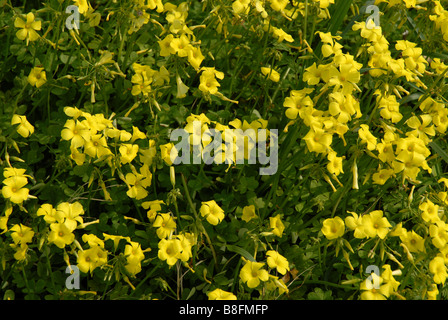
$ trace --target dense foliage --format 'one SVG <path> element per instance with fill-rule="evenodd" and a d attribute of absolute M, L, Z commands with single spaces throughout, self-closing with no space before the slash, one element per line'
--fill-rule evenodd
<path fill-rule="evenodd" d="M 24 1 L 0 0 L 0 166 L 2 186 L 0 201 L 0 291 L 5 299 L 447 299 L 448 231 L 446 211 L 448 204 L 447 149 L 448 1 L 396 0 L 369 2 L 354 0 L 211 0 L 196 1 L 134 0 L 68 0 Z M 189 154 L 172 135 L 180 130 L 190 147 Z M 276 169 L 268 174 L 259 173 L 271 164 Z M 194 161 L 177 163 L 180 156 L 188 160 L 191 152 Z M 269 156 L 260 158 L 261 145 Z M 248 155 L 258 151 L 257 162 Z"/>

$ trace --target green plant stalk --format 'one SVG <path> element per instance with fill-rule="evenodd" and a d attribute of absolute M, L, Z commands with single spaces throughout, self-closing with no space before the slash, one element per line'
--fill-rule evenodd
<path fill-rule="evenodd" d="M 218 261 L 215 249 L 209 236 L 199 217 L 197 212 L 195 208 L 189 193 L 187 184 L 184 176 L 182 172 L 181 174 L 182 182 L 187 200 L 189 205 L 192 210 L 196 220 L 201 230 L 200 230 L 204 235 L 206 238 L 212 252 L 216 268 L 217 270 L 218 268 Z"/>

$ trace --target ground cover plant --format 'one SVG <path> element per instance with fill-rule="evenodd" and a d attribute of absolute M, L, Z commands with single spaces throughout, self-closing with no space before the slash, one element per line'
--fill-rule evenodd
<path fill-rule="evenodd" d="M 447 154 L 448 1 L 424 0 L 359 1 L 355 0 L 107 0 L 0 0 L 0 172 L 1 176 L 0 219 L 0 292 L 3 299 L 175 299 L 394 300 L 447 299 L 448 231 L 447 217 L 448 195 Z"/>

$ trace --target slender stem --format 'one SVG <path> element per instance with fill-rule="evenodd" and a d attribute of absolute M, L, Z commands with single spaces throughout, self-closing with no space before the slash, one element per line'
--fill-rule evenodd
<path fill-rule="evenodd" d="M 218 268 L 218 261 L 216 253 L 214 247 L 210 238 L 200 219 L 196 210 L 193 203 L 189 193 L 187 184 L 184 176 L 182 172 L 181 174 L 182 182 L 187 200 L 191 208 L 202 233 L 203 233 L 206 238 L 212 252 L 213 257 L 215 262 L 216 268 Z"/>

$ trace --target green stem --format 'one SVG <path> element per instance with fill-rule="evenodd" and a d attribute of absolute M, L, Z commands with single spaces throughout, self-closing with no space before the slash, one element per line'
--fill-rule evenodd
<path fill-rule="evenodd" d="M 215 249 L 209 236 L 199 217 L 191 198 L 189 193 L 187 184 L 184 176 L 182 172 L 181 174 L 182 182 L 187 200 L 191 208 L 202 233 L 203 233 L 206 238 L 212 252 L 212 253 L 217 270 L 218 268 L 218 261 Z"/>

